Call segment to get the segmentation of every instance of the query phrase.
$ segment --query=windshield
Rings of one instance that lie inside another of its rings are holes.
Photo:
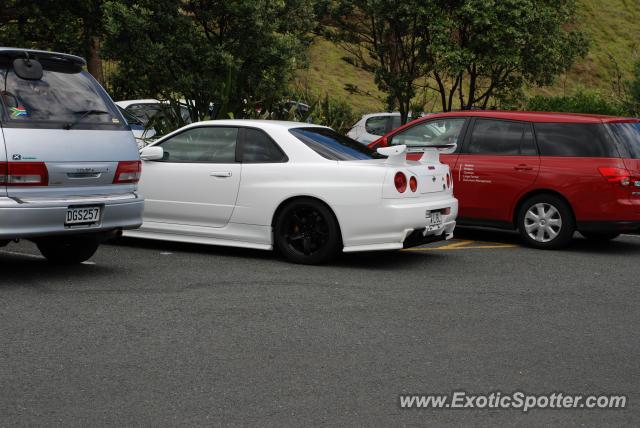
[[[51,65],[43,62],[44,70],[42,80],[26,80],[18,77],[11,66],[0,70],[3,76],[1,91],[1,98],[6,125],[25,126],[58,127],[78,121],[73,128],[123,128],[121,117],[108,98],[100,93],[100,88],[90,76],[84,71],[70,70],[56,64]]]
[[[313,127],[311,128],[293,128],[288,131],[318,154],[327,159],[337,161],[367,160],[385,158],[375,151],[348,137],[341,135],[330,129]]]
[[[630,158],[640,159],[640,123],[618,123],[610,124],[609,127],[618,140],[623,144]]]

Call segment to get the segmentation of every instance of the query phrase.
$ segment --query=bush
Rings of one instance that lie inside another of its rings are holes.
[[[591,114],[599,114],[617,116],[623,116],[629,114],[626,108],[618,101],[608,99],[597,93],[593,92],[584,92],[582,91],[570,96],[536,96],[527,100],[524,106],[526,110],[533,111],[565,112]]]

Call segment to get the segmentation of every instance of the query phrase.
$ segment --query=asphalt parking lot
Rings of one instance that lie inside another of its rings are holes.
[[[95,426],[100,425],[187,426],[414,426],[460,424],[477,426],[520,425],[605,426],[640,425],[639,257],[640,236],[625,236],[607,245],[596,245],[580,239],[566,252],[544,252],[521,247],[516,236],[507,233],[459,230],[455,241],[404,252],[346,255],[331,266],[311,267],[289,264],[265,252],[126,239],[103,247],[89,263],[68,269],[51,268],[31,243],[21,243],[0,249],[0,344],[0,426]],[[400,410],[399,393],[445,393],[454,390],[476,392],[509,391],[627,394],[630,403],[626,410],[535,410],[526,414],[513,410]]]

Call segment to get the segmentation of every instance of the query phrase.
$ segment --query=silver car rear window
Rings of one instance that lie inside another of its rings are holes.
[[[2,106],[2,119],[5,126],[33,127],[61,127],[77,121],[73,128],[89,129],[121,128],[127,124],[123,122],[121,115],[96,82],[88,73],[43,62],[43,77],[39,80],[26,80],[17,76],[10,63],[0,67],[1,78],[0,83],[0,99]]]

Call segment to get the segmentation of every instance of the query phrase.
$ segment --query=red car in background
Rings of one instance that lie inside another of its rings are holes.
[[[389,133],[369,146],[375,148],[391,145],[457,145],[454,152],[441,155],[441,160],[449,165],[454,179],[454,192],[460,203],[458,224],[462,225],[517,229],[530,246],[543,249],[557,249],[569,244],[576,230],[588,239],[609,240],[616,238],[620,233],[640,230],[640,119],[578,114],[496,111],[462,111],[428,115],[413,121]]]

